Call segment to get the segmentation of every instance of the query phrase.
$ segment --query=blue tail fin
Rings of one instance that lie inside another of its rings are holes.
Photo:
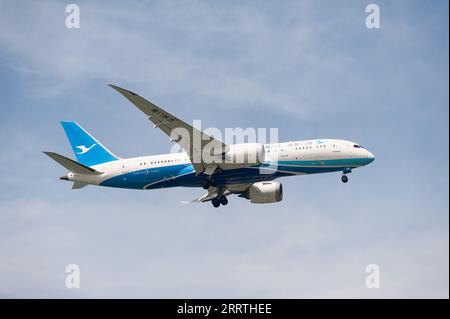
[[[87,166],[92,166],[120,159],[112,153],[91,135],[75,122],[67,122],[63,121],[61,122],[78,162]]]

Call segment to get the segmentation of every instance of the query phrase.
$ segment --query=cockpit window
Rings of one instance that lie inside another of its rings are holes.
[[[353,147],[356,148],[365,148],[363,146],[355,144]]]

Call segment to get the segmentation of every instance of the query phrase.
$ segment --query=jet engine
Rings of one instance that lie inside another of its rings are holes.
[[[265,182],[257,182],[251,185],[247,193],[247,198],[253,203],[272,203],[281,201],[283,196],[283,191],[282,184],[278,182],[269,181]]]
[[[228,150],[222,154],[222,162],[218,166],[223,169],[226,170],[258,165],[264,162],[265,156],[265,151],[264,144],[258,143],[243,143],[241,144],[235,144],[229,145]]]

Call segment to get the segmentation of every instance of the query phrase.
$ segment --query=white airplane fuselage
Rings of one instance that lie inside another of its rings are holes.
[[[347,173],[355,168],[369,164],[374,160],[374,155],[370,152],[356,143],[344,140],[328,139],[322,139],[270,144],[264,144],[265,160],[263,164],[255,165],[232,170],[223,171],[214,176],[221,185],[241,184],[272,180],[285,176],[323,173],[340,171]],[[201,186],[201,181],[205,178],[204,174],[197,175],[188,155],[184,153],[171,153],[159,155],[143,156],[117,160],[93,166],[92,168],[103,173],[96,175],[69,173],[65,176],[67,180],[88,184],[112,187],[134,189],[151,189],[181,186],[190,187],[196,187]]]

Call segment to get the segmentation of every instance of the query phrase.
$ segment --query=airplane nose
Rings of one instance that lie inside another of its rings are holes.
[[[367,151],[367,158],[370,160],[369,163],[373,162],[375,160],[375,156],[369,151],[365,150]]]

